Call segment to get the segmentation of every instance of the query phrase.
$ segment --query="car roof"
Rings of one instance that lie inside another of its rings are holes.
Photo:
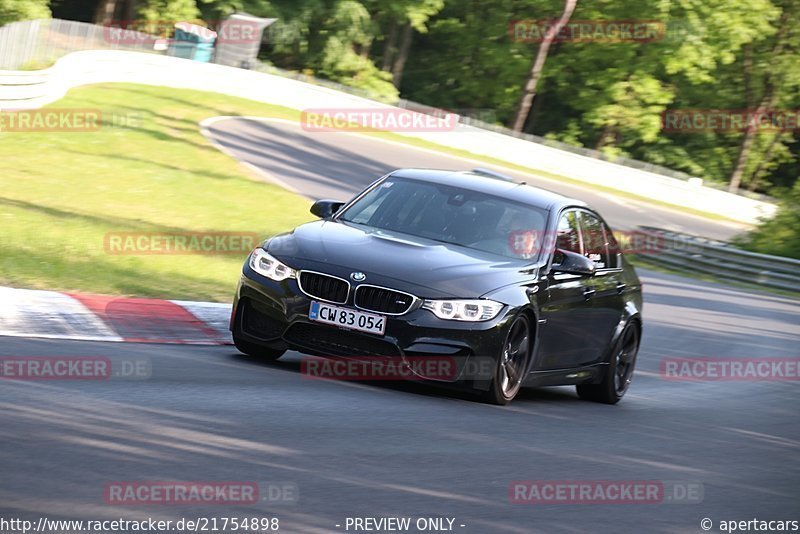
[[[429,182],[468,189],[491,195],[516,201],[549,210],[559,210],[564,207],[573,206],[588,207],[584,202],[520,182],[515,182],[512,178],[495,172],[478,169],[471,171],[460,171],[429,169],[406,168],[393,171],[390,176]]]

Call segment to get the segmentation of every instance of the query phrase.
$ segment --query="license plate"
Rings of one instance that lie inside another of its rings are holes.
[[[309,316],[310,320],[354,330],[383,335],[385,330],[386,317],[379,315],[322,303],[313,300],[310,307]]]

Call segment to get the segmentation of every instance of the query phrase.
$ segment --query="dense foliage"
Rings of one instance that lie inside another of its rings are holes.
[[[49,0],[0,0],[0,25],[19,20],[46,18],[50,17]]]
[[[800,259],[800,181],[797,181],[792,189],[781,195],[779,211],[775,217],[764,222],[757,228],[749,234],[739,239],[738,244],[751,251],[781,256],[791,257]]]

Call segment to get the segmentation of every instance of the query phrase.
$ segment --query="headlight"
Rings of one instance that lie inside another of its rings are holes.
[[[250,267],[259,274],[276,281],[281,281],[290,278],[296,278],[296,271],[282,263],[278,260],[270,255],[261,248],[256,248],[251,254],[249,261]]]
[[[432,311],[438,318],[447,320],[470,321],[474,322],[490,320],[497,316],[504,306],[503,304],[492,300],[476,299],[472,300],[426,300],[423,304],[422,308]]]

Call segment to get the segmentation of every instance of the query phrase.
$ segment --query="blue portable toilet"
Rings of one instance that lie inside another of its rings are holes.
[[[187,59],[203,62],[210,62],[214,53],[214,44],[217,37],[217,33],[207,28],[197,25],[184,22],[175,24],[175,32],[167,51],[167,55]]]

